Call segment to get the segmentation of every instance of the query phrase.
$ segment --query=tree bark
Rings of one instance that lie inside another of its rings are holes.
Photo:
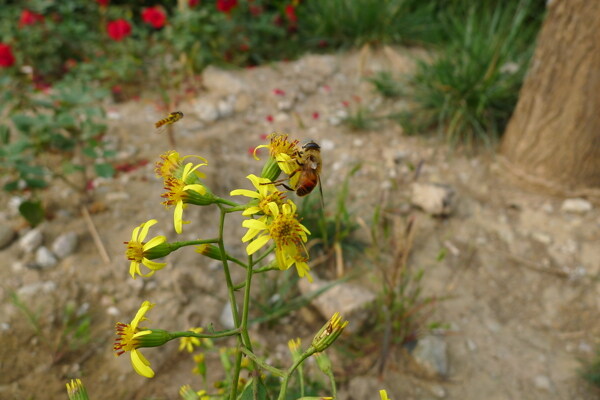
[[[585,188],[600,188],[600,0],[553,0],[549,7],[548,14],[538,37],[538,43],[514,113],[508,125],[499,150],[513,169],[531,178],[532,183],[546,182],[549,188],[560,188],[567,191]]]

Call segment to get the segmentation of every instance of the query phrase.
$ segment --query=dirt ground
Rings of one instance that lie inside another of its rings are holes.
[[[394,205],[406,211],[409,197],[405,177],[412,173],[409,166],[424,162],[418,181],[450,184],[457,193],[456,208],[448,218],[435,218],[415,209],[417,231],[409,264],[425,269],[424,293],[446,299],[438,304],[434,318],[450,326],[439,333],[447,345],[449,368],[446,378],[426,379],[405,366],[399,349],[392,354],[383,381],[374,369],[354,367],[365,363],[337,354],[337,371],[341,376],[340,399],[378,399],[378,389],[386,388],[391,399],[600,399],[600,393],[579,378],[580,359],[591,357],[600,341],[600,207],[579,214],[561,210],[562,199],[533,194],[514,186],[491,150],[466,155],[436,139],[406,136],[395,123],[381,121],[368,131],[354,132],[340,121],[360,104],[379,112],[407,103],[405,98],[392,102],[380,99],[362,77],[387,68],[399,74],[410,71],[415,53],[404,49],[327,56],[307,56],[301,60],[239,71],[221,71],[211,68],[205,75],[206,91],[178,105],[186,117],[176,124],[177,151],[207,157],[206,182],[212,191],[224,197],[235,188],[250,188],[245,175],[260,172],[261,164],[253,159],[248,150],[265,142],[260,136],[275,131],[287,132],[302,141],[313,139],[322,144],[325,202],[332,208],[335,192],[356,162],[363,166],[351,180],[349,207],[354,216],[368,222],[384,190],[393,194]],[[115,321],[130,322],[144,299],[158,304],[149,315],[153,327],[176,330],[212,324],[220,330],[220,315],[227,300],[220,268],[187,248],[170,255],[167,267],[149,279],[130,279],[123,245],[134,227],[153,217],[160,221],[150,232],[176,240],[216,237],[218,212],[211,208],[189,208],[184,215],[192,222],[178,238],[172,227],[172,211],[160,206],[162,186],[152,173],[157,156],[170,148],[165,136],[154,133],[153,122],[165,115],[149,99],[107,105],[110,129],[108,139],[118,152],[116,163],[149,163],[108,180],[96,179],[94,196],[106,209],[91,215],[112,261],[104,263],[75,205],[74,193],[59,183],[49,189],[44,198],[55,217],[41,226],[46,247],[60,234],[71,230],[80,236],[77,251],[49,269],[30,268],[31,255],[24,255],[17,242],[0,252],[0,399],[65,399],[64,383],[70,378],[81,377],[92,399],[176,399],[179,386],[188,382],[200,388],[199,378],[191,374],[192,362],[187,354],[177,352],[176,344],[143,351],[158,375],[150,381],[133,373],[127,354],[115,359],[112,348]],[[280,325],[253,327],[258,349],[276,360],[287,358],[287,340],[297,335],[308,341],[325,319],[307,320],[305,313],[295,312],[280,321]],[[72,349],[60,342],[64,312],[68,303],[90,315],[92,337],[84,347]],[[237,215],[227,222],[228,248],[240,256],[243,252],[241,220]],[[26,233],[6,194],[1,194],[0,222]],[[37,333],[9,296],[14,292],[36,314],[41,328]],[[366,260],[346,259],[346,270],[365,267]],[[374,277],[367,275],[366,286],[373,288]],[[441,262],[436,259],[442,250],[447,254]],[[326,273],[317,267],[313,272],[321,277]]]

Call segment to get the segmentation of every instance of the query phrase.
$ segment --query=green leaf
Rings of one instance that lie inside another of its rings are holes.
[[[41,179],[29,178],[24,178],[24,182],[25,181],[28,188],[35,189],[39,189],[44,188],[48,186],[48,184],[45,180]]]
[[[107,163],[102,163],[100,164],[95,164],[94,167],[97,175],[101,177],[108,178],[109,178],[113,177],[115,173],[115,169],[114,168],[111,164]]]
[[[238,396],[238,400],[254,400],[253,389],[253,379],[250,379],[247,383],[242,393]],[[258,382],[258,391],[256,399],[259,400],[264,400],[268,399],[267,391],[261,379]]]
[[[27,220],[30,225],[35,226],[42,222],[44,219],[44,211],[40,201],[35,202],[33,201],[24,201],[19,207],[19,211],[22,216]]]
[[[10,135],[10,129],[5,125],[0,125],[0,143],[6,145],[9,143]]]
[[[66,161],[62,163],[62,169],[63,173],[67,175],[84,170],[84,167],[80,165],[75,164],[69,161]]]
[[[19,186],[19,182],[18,180],[14,180],[7,183],[3,186],[3,190],[8,192],[17,190]]]

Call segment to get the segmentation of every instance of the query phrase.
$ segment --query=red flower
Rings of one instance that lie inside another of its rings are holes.
[[[149,7],[144,9],[142,13],[142,20],[146,23],[152,26],[157,29],[161,28],[165,25],[167,17],[163,10],[157,6]]]
[[[266,118],[267,121],[271,123],[275,120],[274,119],[272,115],[268,115]]]
[[[188,5],[191,9],[192,8],[200,4],[200,0],[188,0]]]
[[[99,5],[103,7],[107,7],[109,5],[110,1],[111,0],[96,0]]]
[[[234,8],[237,6],[237,0],[217,0],[216,4],[217,10],[224,13],[228,13]]]
[[[131,34],[131,25],[126,20],[122,19],[117,19],[119,20],[112,21],[107,24],[107,30],[108,34],[112,39],[116,41],[120,41]]]
[[[312,114],[312,118],[316,120],[319,119],[320,114],[318,113],[320,112],[313,112]]]
[[[285,13],[289,21],[292,25],[295,25],[297,22],[297,17],[295,13],[295,8],[294,6],[290,4],[285,7]]]
[[[0,43],[0,67],[6,68],[10,67],[15,64],[15,59],[10,46],[6,44]]]
[[[19,28],[21,28],[27,25],[33,25],[37,23],[38,22],[43,22],[44,20],[44,16],[28,10],[24,9],[21,14],[20,20],[19,23]]]
[[[281,89],[275,88],[277,89],[273,89],[273,94],[281,96],[284,96],[285,95],[285,91]]]

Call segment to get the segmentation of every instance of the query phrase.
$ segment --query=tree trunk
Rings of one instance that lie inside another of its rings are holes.
[[[520,97],[501,144],[500,151],[514,171],[518,171],[522,177],[530,177],[529,181],[554,189],[559,188],[565,191],[586,188],[600,188],[600,0],[553,0],[549,7],[548,14],[538,37],[538,42],[530,68],[520,93]]]

